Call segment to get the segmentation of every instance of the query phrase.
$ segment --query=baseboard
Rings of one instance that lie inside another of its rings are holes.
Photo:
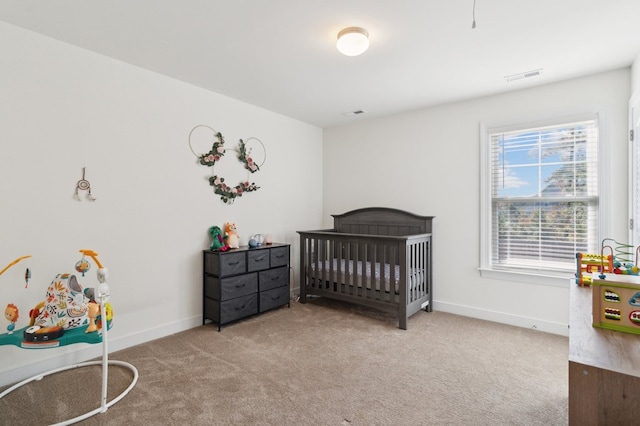
[[[14,369],[3,371],[0,375],[0,388],[46,372],[55,369],[93,359],[102,356],[102,344],[89,345],[91,346],[77,345],[78,349],[71,352],[67,352],[59,356],[46,359],[42,361],[20,366]],[[202,316],[197,316],[192,318],[172,323],[160,325],[153,328],[129,335],[112,338],[110,333],[108,340],[108,348],[110,356],[115,352],[167,336],[196,327],[202,324]],[[30,350],[46,351],[48,349],[23,349]],[[113,359],[118,359],[116,355]]]
[[[512,315],[499,312],[484,310],[467,306],[442,302],[434,301],[433,309],[438,311],[500,323],[526,328],[535,329],[539,331],[565,336],[569,334],[568,324],[557,323],[531,318]]]

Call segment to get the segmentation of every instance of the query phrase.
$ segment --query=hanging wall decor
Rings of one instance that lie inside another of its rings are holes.
[[[96,201],[96,198],[92,196],[91,191],[91,187],[89,181],[85,179],[85,167],[83,167],[82,170],[82,179],[77,182],[75,190],[74,198],[80,201],[79,193],[78,195],[79,190],[87,191],[87,198],[92,201]]]
[[[208,178],[210,184],[213,188],[215,194],[219,195],[222,201],[227,204],[232,204],[237,197],[241,197],[244,193],[253,192],[261,188],[253,182],[249,183],[249,175],[254,173],[260,170],[266,160],[266,150],[263,143],[257,138],[251,137],[244,141],[240,138],[238,148],[226,148],[223,135],[207,125],[197,125],[189,132],[189,145],[192,152],[198,159],[199,164],[212,168],[212,176]],[[228,151],[236,152],[236,156],[247,172],[247,179],[241,181],[233,187],[229,185],[223,176],[215,173],[214,167],[216,163],[220,162]],[[194,150],[192,138],[195,130],[200,127],[207,128],[213,132],[214,140],[212,147],[207,153],[199,154]],[[256,144],[261,147],[264,154],[261,162],[258,164],[252,155],[252,145]]]

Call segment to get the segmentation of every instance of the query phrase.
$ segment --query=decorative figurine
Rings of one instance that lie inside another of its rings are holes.
[[[87,315],[89,320],[89,324],[84,333],[96,332],[98,328],[95,321],[100,311],[100,306],[95,300],[91,300],[88,304],[88,308]]]
[[[83,258],[76,263],[75,266],[76,271],[82,274],[83,278],[84,277],[86,272],[90,269],[90,263],[86,260],[84,256],[83,257]]]
[[[249,245],[251,246],[251,240],[253,240],[254,244],[253,248],[254,247],[261,247],[264,242],[264,237],[261,235],[263,234],[255,234],[251,236],[250,239]]]
[[[225,226],[224,241],[230,248],[239,248],[239,236],[236,231],[236,227],[235,223],[226,222]]]
[[[113,311],[111,303],[107,302],[105,304],[105,311],[107,328],[110,329],[113,316]],[[96,317],[96,323],[98,330],[100,334],[103,327],[102,315],[101,314]]]
[[[19,311],[16,305],[9,303],[6,308],[5,311],[5,318],[11,323],[7,326],[8,334],[12,334],[14,329],[15,329],[15,324],[17,321],[19,317]]]
[[[216,251],[221,251],[223,252],[228,250],[229,246],[225,242],[222,235],[222,231],[220,227],[216,226],[209,227],[209,233],[212,238],[212,242],[209,250]]]

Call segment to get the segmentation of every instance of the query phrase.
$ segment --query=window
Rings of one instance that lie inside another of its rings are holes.
[[[630,236],[629,240],[634,247],[640,246],[640,92],[638,92],[631,98],[629,111],[630,117],[630,154],[631,161],[630,174],[630,184],[631,192],[630,197],[631,209]]]
[[[599,253],[600,196],[599,191],[599,129],[597,116],[592,115],[587,118],[508,126],[483,127],[482,142],[482,229],[481,270],[540,275],[572,276],[576,268],[576,252]]]

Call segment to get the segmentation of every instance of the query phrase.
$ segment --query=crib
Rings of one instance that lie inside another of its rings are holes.
[[[306,304],[307,296],[312,295],[335,299],[397,314],[400,329],[407,330],[408,317],[423,309],[430,312],[432,308],[432,226],[433,216],[422,216],[396,209],[380,207],[371,207],[354,210],[340,215],[333,215],[335,228],[315,231],[298,231],[300,238],[300,302]]]

